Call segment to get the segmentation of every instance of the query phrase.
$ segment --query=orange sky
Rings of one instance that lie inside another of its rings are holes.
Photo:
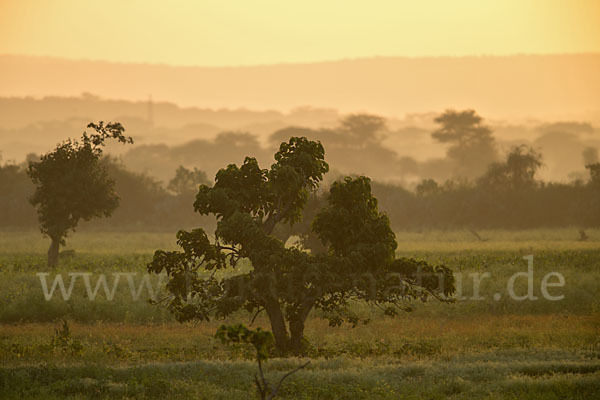
[[[378,56],[426,56],[534,53],[565,53],[600,52],[600,0],[505,0],[399,1],[308,0],[296,1],[269,0],[237,1],[211,0],[194,1],[120,0],[87,1],[71,0],[0,0],[0,54],[48,55],[52,56],[126,62],[154,62],[181,65],[249,65],[288,62],[304,62]]]

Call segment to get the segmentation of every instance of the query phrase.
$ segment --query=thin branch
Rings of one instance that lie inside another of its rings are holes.
[[[251,320],[249,325],[252,326],[252,325],[259,314],[263,311],[264,311],[264,308],[260,307],[259,307]]]
[[[234,248],[236,247],[230,246],[216,245],[221,249],[223,249],[232,251],[232,252],[237,254],[239,253],[239,249]]]
[[[205,255],[201,257],[194,257],[194,259],[192,263],[191,264],[193,265],[190,269],[191,272],[196,273],[198,270],[204,263],[206,259]]]
[[[260,355],[257,354],[257,358],[260,375],[262,382],[262,387],[261,394],[264,390],[264,394],[262,398],[264,399],[266,394],[268,390],[268,384],[265,379],[264,377]]]
[[[176,297],[170,294],[169,294],[158,300],[156,300],[153,302],[157,305],[158,305],[168,300],[171,300]]]
[[[261,399],[265,399],[266,395],[266,388],[264,388],[262,387],[260,382],[258,379],[257,375],[255,373],[254,378],[254,380],[257,386],[257,388],[261,397]]]
[[[280,388],[283,382],[287,377],[300,370],[304,368],[311,363],[309,361],[304,364],[289,372],[282,377],[279,382],[277,386],[273,389],[271,394],[268,399],[272,399],[277,396],[278,391]]]

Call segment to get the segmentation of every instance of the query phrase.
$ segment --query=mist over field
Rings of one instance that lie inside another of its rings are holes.
[[[540,55],[414,58],[374,58],[315,63],[211,68],[117,63],[24,56],[0,56],[0,144],[4,160],[23,161],[28,153],[40,154],[66,137],[77,137],[88,121],[120,121],[137,141],[133,149],[110,148],[109,152],[120,155],[126,167],[167,182],[179,165],[198,168],[212,175],[226,163],[240,162],[248,151],[264,163],[270,162],[270,155],[284,137],[280,131],[290,127],[311,129],[303,133],[324,142],[333,169],[344,174],[366,174],[379,181],[412,184],[421,179],[445,180],[456,176],[444,159],[448,146],[433,139],[430,135],[437,127],[433,119],[448,109],[474,109],[492,130],[498,153],[503,155],[516,145],[527,144],[542,153],[544,164],[538,175],[545,180],[565,182],[585,177],[582,153],[585,148],[600,148],[600,56],[596,54],[574,55]],[[341,120],[351,114],[372,114],[385,118],[385,125],[377,134],[376,140],[349,144],[342,132],[333,138],[324,131],[339,131]]]
[[[453,105],[437,110],[391,116],[369,112],[343,113],[334,108],[300,107],[290,111],[239,109],[183,108],[173,103],[155,101],[150,98],[143,101],[130,101],[105,98],[87,93],[74,97],[45,96],[40,98],[0,97],[0,143],[3,160],[21,163],[29,153],[43,154],[46,150],[67,137],[76,138],[90,120],[120,121],[137,141],[132,149],[109,147],[108,152],[121,158],[127,168],[167,181],[178,166],[196,167],[213,175],[225,163],[239,162],[248,151],[266,164],[288,128],[298,128],[300,133],[322,141],[327,145],[328,157],[334,169],[346,174],[364,173],[380,181],[411,184],[421,178],[446,179],[454,177],[445,157],[448,146],[432,138],[431,133],[437,129],[434,119]],[[492,130],[498,154],[505,154],[514,146],[526,144],[542,153],[544,164],[538,175],[544,180],[566,182],[585,176],[583,152],[586,148],[600,148],[600,134],[597,113],[586,119],[499,119],[487,116],[476,110]],[[363,137],[359,143],[348,143],[340,129],[343,118],[353,114],[379,115],[386,120],[374,140]],[[360,156],[354,159],[351,153],[359,150]]]

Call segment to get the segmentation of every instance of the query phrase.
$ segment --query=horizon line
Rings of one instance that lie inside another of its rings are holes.
[[[220,65],[180,64],[173,63],[146,61],[122,61],[101,59],[85,58],[77,58],[64,56],[36,54],[0,53],[0,57],[41,58],[64,61],[75,62],[101,63],[121,65],[149,66],[156,67],[189,68],[218,69],[253,68],[287,66],[297,66],[321,64],[331,64],[345,62],[353,62],[396,59],[411,60],[459,59],[511,58],[512,57],[553,57],[576,56],[600,56],[600,52],[562,52],[560,53],[517,53],[495,54],[475,54],[453,55],[425,56],[381,55],[350,57],[345,58],[309,61],[287,61],[268,63]]]

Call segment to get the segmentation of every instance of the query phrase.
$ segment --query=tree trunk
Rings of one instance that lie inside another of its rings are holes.
[[[290,321],[290,334],[291,332],[290,345],[291,351],[296,355],[301,355],[305,351],[304,334],[304,320],[299,319],[295,319]]]
[[[284,318],[278,301],[276,300],[270,300],[265,305],[265,309],[269,318],[271,325],[272,330],[275,340],[275,344],[278,351],[282,353],[286,353],[289,349],[289,338]]]
[[[48,266],[49,268],[53,268],[57,267],[59,258],[59,252],[60,240],[56,238],[52,237],[51,238],[51,242],[50,246],[48,250]]]
[[[305,323],[311,310],[314,306],[316,298],[312,293],[304,293],[304,296],[300,304],[298,305],[296,313],[290,317],[289,324],[290,332],[291,336],[290,341],[290,347],[295,355],[303,355],[306,350],[306,343],[304,339],[304,333]]]

